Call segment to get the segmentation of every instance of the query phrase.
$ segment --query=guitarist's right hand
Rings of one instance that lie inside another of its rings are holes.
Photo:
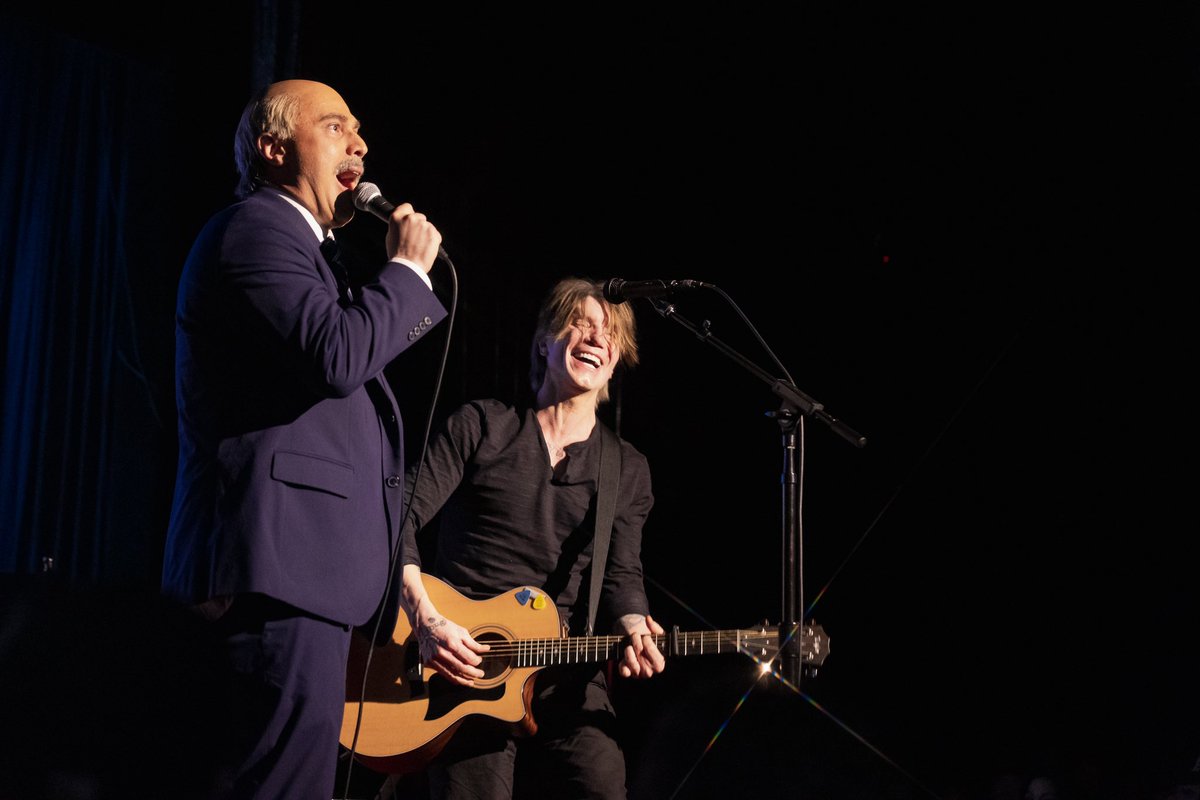
[[[434,605],[424,587],[419,566],[408,564],[403,567],[401,601],[419,645],[419,651],[422,664],[431,668],[448,680],[463,686],[472,686],[474,679],[483,677],[485,673],[478,667],[482,662],[481,654],[488,651],[490,647],[474,640],[468,630],[441,615]]]
[[[418,638],[421,659],[423,664],[432,668],[448,680],[460,685],[471,686],[476,678],[481,678],[486,674],[478,667],[482,662],[481,654],[487,652],[489,646],[480,643],[473,639],[467,629],[439,614],[429,599],[424,597],[416,608],[414,629]]]

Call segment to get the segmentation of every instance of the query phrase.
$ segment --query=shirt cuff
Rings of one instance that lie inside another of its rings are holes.
[[[401,258],[392,258],[389,263],[401,264],[413,270],[418,275],[419,275],[429,289],[432,290],[432,285],[431,280],[426,272],[417,263]]]

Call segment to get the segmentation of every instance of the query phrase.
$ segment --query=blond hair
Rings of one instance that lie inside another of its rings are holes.
[[[546,357],[539,348],[540,342],[549,336],[559,341],[567,336],[572,324],[581,314],[587,298],[593,298],[599,303],[608,321],[608,334],[621,363],[633,368],[638,362],[638,349],[636,339],[636,321],[632,311],[626,304],[611,304],[604,297],[602,284],[588,279],[569,277],[561,280],[549,290],[539,310],[531,350],[530,384],[535,394],[540,388],[546,375]],[[609,400],[608,384],[604,384],[598,395],[597,403]]]

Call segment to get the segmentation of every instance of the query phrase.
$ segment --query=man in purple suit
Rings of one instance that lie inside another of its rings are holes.
[[[246,698],[228,743],[232,797],[328,800],[333,796],[350,630],[380,612],[402,517],[403,435],[400,413],[383,368],[446,316],[428,278],[439,252],[441,234],[406,202],[392,212],[385,245],[390,260],[362,285],[351,287],[336,257],[325,254],[333,245],[333,231],[350,221],[367,147],[344,99],[330,86],[291,79],[273,84],[250,100],[235,137],[239,201],[216,214],[201,231],[185,264],[178,292],[176,374],[179,462],[163,570],[163,591],[208,617]]]

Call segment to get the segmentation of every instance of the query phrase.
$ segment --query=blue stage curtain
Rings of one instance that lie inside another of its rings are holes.
[[[30,26],[14,25],[0,31],[0,118],[5,121],[0,143],[0,407],[0,572],[33,573],[52,563],[57,574],[80,581],[153,585],[157,580],[174,455],[169,366],[158,343],[154,375],[147,374],[142,355],[144,337],[165,338],[160,308],[153,330],[144,330],[135,299],[133,251],[154,259],[142,236],[155,218],[133,219],[144,200],[131,201],[132,189],[155,165],[161,74],[118,53]]]

